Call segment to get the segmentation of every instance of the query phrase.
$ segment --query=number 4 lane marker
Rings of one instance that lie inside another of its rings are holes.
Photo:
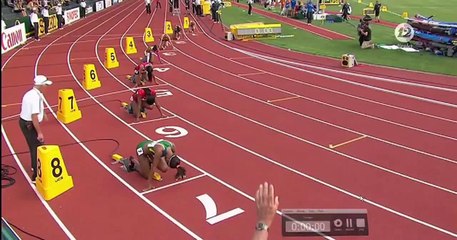
[[[206,221],[212,225],[222,221],[240,214],[244,212],[244,210],[240,208],[233,209],[227,212],[217,215],[217,207],[213,199],[207,194],[206,194],[201,195],[196,197],[203,205],[205,209],[206,213]]]

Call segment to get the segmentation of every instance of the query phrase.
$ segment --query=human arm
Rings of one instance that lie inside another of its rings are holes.
[[[274,186],[266,182],[260,185],[256,193],[255,199],[257,210],[257,224],[265,224],[269,228],[274,219],[277,210],[279,205],[279,197],[274,195]],[[268,239],[268,230],[256,230],[253,236],[252,240],[264,240]]]
[[[149,174],[148,172],[148,187],[145,191],[149,190],[154,188],[152,184],[153,176],[161,159],[162,153],[162,151],[158,145],[154,146],[154,155],[150,154],[147,155],[151,161]],[[149,151],[148,149],[145,151]]]
[[[135,116],[136,114],[136,120],[139,121],[140,114],[141,110],[142,100],[140,95],[139,97],[139,93],[137,96],[136,103]]]
[[[155,54],[157,57],[160,63],[162,63],[162,61],[160,57],[160,56],[158,49],[155,53]]]
[[[155,104],[155,105],[161,115],[161,117],[165,117],[165,116],[162,111],[161,108],[160,104],[157,102],[157,98]]]

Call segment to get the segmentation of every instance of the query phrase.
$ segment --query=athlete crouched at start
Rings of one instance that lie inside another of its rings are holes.
[[[142,61],[134,68],[134,72],[133,76],[129,75],[126,76],[127,80],[131,81],[134,85],[134,87],[139,87],[145,85],[146,82],[152,82],[153,80],[158,84],[152,71],[153,71],[152,64],[148,62],[144,62]]]
[[[130,103],[122,102],[121,106],[131,114],[135,116],[138,122],[141,115],[142,118],[146,118],[146,109],[152,110],[154,108],[151,106],[155,105],[161,115],[161,117],[165,117],[161,109],[161,107],[156,98],[156,91],[151,88],[140,88],[135,91],[132,95],[130,99]]]
[[[162,50],[167,49],[171,44],[171,39],[169,35],[167,34],[163,34],[161,38],[161,43],[159,49]]]
[[[136,148],[137,159],[131,157],[128,159],[123,159],[121,162],[128,172],[136,171],[144,178],[148,180],[148,187],[142,191],[146,191],[154,188],[152,182],[153,178],[157,178],[161,176],[155,171],[157,170],[166,173],[171,168],[177,170],[175,177],[176,180],[183,180],[186,176],[186,169],[181,166],[181,159],[176,154],[176,150],[175,146],[172,142],[165,140],[156,141],[146,140],[139,143]]]
[[[177,25],[174,30],[174,40],[180,40],[181,36],[181,31],[182,33],[181,27],[178,25]]]

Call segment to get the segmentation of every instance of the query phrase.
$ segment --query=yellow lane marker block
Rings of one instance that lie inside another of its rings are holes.
[[[183,27],[184,29],[188,29],[190,25],[190,22],[188,17],[184,17],[183,23],[184,21]]]
[[[76,98],[72,89],[60,89],[58,93],[58,105],[57,116],[58,120],[66,124],[73,122],[82,118],[82,114],[78,106]]]
[[[119,63],[116,56],[115,49],[113,48],[106,48],[105,51],[105,59],[104,64],[107,69],[115,68],[119,67]]]
[[[52,199],[73,188],[73,179],[70,175],[69,177],[62,155],[58,146],[56,145],[44,145],[37,148],[37,177],[36,186],[38,191],[43,197],[47,201]]]
[[[169,34],[169,35],[174,33],[173,27],[172,26],[171,21],[166,21],[165,26],[165,34]]]
[[[145,42],[149,43],[150,42],[154,42],[154,38],[153,33],[151,28],[145,28],[145,31],[144,36]]]
[[[85,64],[84,67],[84,75],[83,86],[86,90],[90,90],[94,89],[99,88],[101,87],[101,83],[98,77],[95,66],[94,64]]]
[[[127,55],[128,54],[133,54],[137,53],[136,44],[135,46],[134,38],[132,37],[127,37],[126,39],[125,46]]]

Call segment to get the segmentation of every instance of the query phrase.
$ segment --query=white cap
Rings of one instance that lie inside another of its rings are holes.
[[[43,75],[37,75],[34,79],[35,86],[36,85],[38,86],[49,85],[47,86],[52,85],[53,82],[47,79],[47,77]]]

